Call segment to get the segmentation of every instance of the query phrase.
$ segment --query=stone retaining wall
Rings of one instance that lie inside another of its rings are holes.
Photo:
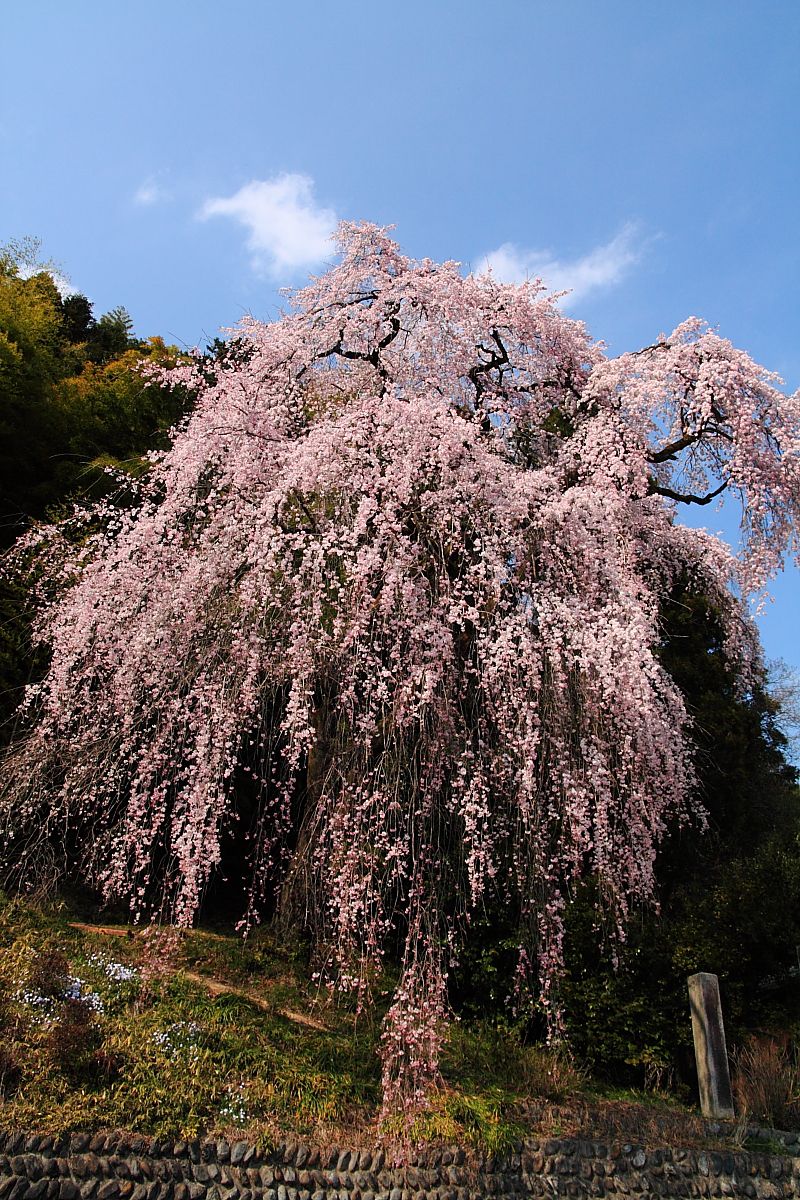
[[[46,1136],[0,1133],[0,1200],[316,1200],[516,1200],[525,1197],[712,1197],[800,1197],[800,1157],[738,1152],[643,1148],[635,1145],[581,1140],[527,1140],[504,1156],[476,1155],[455,1147],[414,1149],[412,1161],[401,1163],[382,1149],[321,1149],[291,1140],[266,1153],[243,1141],[216,1140],[168,1142],[117,1134]]]

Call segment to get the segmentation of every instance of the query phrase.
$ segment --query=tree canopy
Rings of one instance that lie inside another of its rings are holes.
[[[516,286],[403,255],[382,229],[344,224],[339,231],[340,262],[293,297],[293,312],[273,324],[243,321],[234,354],[171,369],[168,380],[199,390],[199,400],[167,451],[155,455],[132,508],[104,502],[79,522],[48,535],[47,596],[36,635],[52,656],[49,673],[27,696],[30,730],[6,762],[1,817],[5,859],[20,875],[68,860],[141,915],[160,908],[189,923],[220,860],[222,835],[249,796],[250,899],[244,921],[253,920],[270,893],[314,930],[321,976],[365,999],[375,967],[397,946],[403,969],[383,1034],[386,1103],[415,1099],[434,1075],[446,1017],[446,976],[468,924],[491,893],[511,900],[520,915],[517,984],[535,978],[555,1029],[567,897],[586,875],[621,938],[631,903],[653,896],[655,855],[668,827],[699,813],[685,699],[660,657],[663,599],[679,586],[714,606],[726,659],[745,689],[757,670],[757,647],[742,595],[760,588],[796,543],[800,480],[800,397],[783,395],[774,377],[694,317],[638,353],[610,358],[537,282]],[[743,550],[739,562],[717,538],[676,523],[676,503],[707,504],[726,489],[743,499]]]
[[[110,459],[125,460],[155,447],[159,437],[183,412],[186,395],[168,387],[147,389],[136,367],[143,356],[163,365],[175,364],[179,353],[160,338],[142,340],[133,337],[131,317],[119,306],[95,321],[90,300],[77,293],[62,299],[49,265],[39,262],[39,243],[29,239],[0,248],[0,547],[9,545],[31,520],[41,519],[55,506],[79,495],[92,495]]]

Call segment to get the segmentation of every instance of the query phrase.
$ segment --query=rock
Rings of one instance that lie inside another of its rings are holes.
[[[22,1194],[23,1200],[41,1200],[46,1194],[50,1182],[48,1178],[40,1178],[34,1182],[30,1182],[25,1190]]]
[[[95,1195],[95,1200],[111,1200],[121,1195],[121,1181],[115,1179],[111,1179],[101,1183]]]

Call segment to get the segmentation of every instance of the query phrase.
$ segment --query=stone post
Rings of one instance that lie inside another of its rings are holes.
[[[701,972],[688,978],[688,987],[701,1109],[703,1116],[710,1118],[732,1118],[734,1114],[725,1038],[717,975]]]

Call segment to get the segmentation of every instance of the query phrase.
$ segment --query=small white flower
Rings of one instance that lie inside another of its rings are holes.
[[[51,997],[45,996],[29,989],[19,989],[15,994],[14,999],[24,1004],[32,1010],[32,1020],[34,1024],[42,1024],[53,1019],[55,1014],[55,1000]]]
[[[68,1001],[80,1002],[95,1012],[101,1013],[105,1010],[102,999],[97,992],[86,990],[88,985],[82,980],[77,977],[68,977],[67,983],[62,998]]]
[[[165,1054],[174,1059],[182,1055],[193,1061],[198,1058],[198,1049],[195,1042],[201,1031],[199,1026],[194,1022],[186,1022],[181,1021],[173,1023],[164,1030],[157,1030],[152,1036],[153,1041]]]
[[[106,958],[102,953],[95,953],[89,956],[87,960],[91,966],[103,973],[111,983],[127,983],[139,978],[138,968]]]
[[[105,965],[105,973],[110,981],[115,982],[123,983],[132,981],[138,977],[138,971],[134,968],[121,963],[111,961]]]

